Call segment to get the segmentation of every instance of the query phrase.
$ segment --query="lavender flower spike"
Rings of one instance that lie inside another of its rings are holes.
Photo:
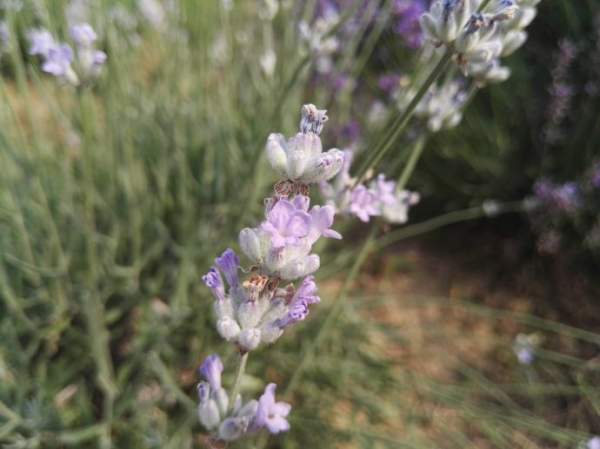
[[[223,369],[223,365],[218,355],[214,354],[207,357],[202,364],[199,369],[200,374],[208,381],[212,390],[216,391],[221,389],[221,376]]]
[[[238,269],[240,265],[240,261],[238,255],[231,249],[226,249],[221,256],[215,259],[215,262],[218,267],[223,273],[229,285],[233,288],[237,287],[239,284]]]
[[[266,386],[264,394],[259,398],[258,406],[252,427],[256,429],[266,427],[268,431],[274,434],[290,430],[289,422],[285,419],[288,415],[291,409],[291,405],[284,402],[275,402],[275,396],[276,384],[271,383]]]

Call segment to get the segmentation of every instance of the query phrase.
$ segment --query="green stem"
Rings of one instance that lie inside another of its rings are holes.
[[[371,251],[375,242],[375,237],[378,227],[373,225],[358,254],[334,302],[316,336],[303,352],[302,357],[299,364],[295,370],[284,392],[284,396],[289,396],[299,381],[304,371],[313,357],[319,346],[328,334],[328,332],[333,326],[335,320],[341,311],[344,304],[346,295],[354,280]]]
[[[249,352],[245,352],[245,353],[241,355],[238,370],[235,381],[233,387],[231,391],[230,400],[230,410],[233,410],[236,400],[237,396],[239,395],[241,384],[242,379],[244,375],[247,361]]]
[[[356,183],[360,182],[369,169],[377,165],[392,147],[405,128],[413,114],[416,108],[429,89],[445,70],[451,59],[452,53],[452,49],[447,49],[445,53],[434,68],[407,107],[391,125],[390,130],[382,140],[383,145],[377,145],[375,149],[371,154],[364,162],[360,168],[356,176]]]
[[[491,216],[485,210],[483,206],[479,206],[450,212],[419,223],[403,227],[395,231],[389,233],[377,240],[375,244],[375,250],[381,250],[390,245],[404,239],[429,232],[448,225],[461,222]],[[498,211],[494,213],[494,216],[506,213],[517,212],[523,211],[523,203],[519,201],[507,203],[498,204]]]
[[[406,185],[411,176],[422,153],[425,145],[425,138],[420,138],[415,144],[411,152],[409,159],[406,164],[400,176],[396,187],[397,191],[401,191]]]

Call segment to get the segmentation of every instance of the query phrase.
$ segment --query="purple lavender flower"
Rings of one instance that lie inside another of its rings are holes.
[[[82,24],[71,26],[70,33],[72,38],[75,43],[78,47],[90,48],[97,39],[97,35],[91,26],[86,23]]]
[[[200,374],[209,382],[210,386],[213,391],[217,391],[221,389],[221,374],[223,370],[223,365],[218,355],[214,354],[207,357],[203,362],[199,369]]]
[[[580,204],[579,189],[578,185],[574,182],[568,182],[555,189],[554,195],[554,199],[556,206],[560,209],[568,212],[574,210],[578,208]]]
[[[309,233],[309,242],[312,244],[321,236],[328,238],[342,239],[341,234],[331,228],[334,218],[335,212],[332,206],[326,205],[328,206],[315,206],[310,210],[311,226]]]
[[[271,383],[266,386],[264,394],[259,399],[258,406],[252,427],[257,428],[267,427],[268,431],[274,434],[287,431],[290,429],[289,423],[285,418],[289,415],[291,408],[290,404],[283,402],[275,402],[275,396],[276,384]]]
[[[533,190],[534,194],[539,201],[543,203],[552,202],[554,187],[552,183],[543,179],[538,181],[534,185]]]
[[[358,121],[354,120],[350,120],[346,124],[345,123],[341,129],[340,137],[350,144],[355,143],[360,140],[362,132],[361,127]]]
[[[60,44],[48,49],[45,60],[42,66],[42,70],[59,78],[66,78],[72,73],[71,64],[73,60],[73,51],[69,45],[65,44]]]
[[[397,74],[387,74],[381,76],[378,81],[378,85],[380,89],[384,91],[388,95],[393,95],[398,89],[400,85],[401,76]]]
[[[379,202],[385,205],[391,205],[396,202],[396,198],[395,194],[396,184],[394,181],[385,181],[385,175],[379,174],[376,181],[373,185],[373,191],[378,199]]]
[[[31,30],[28,34],[28,38],[30,42],[29,54],[32,55],[47,56],[50,50],[56,47],[56,43],[52,35],[46,30],[40,29],[38,30]]]
[[[377,196],[363,185],[359,185],[353,189],[351,193],[349,211],[358,217],[362,222],[368,222],[371,216],[376,216],[380,215],[380,211],[377,207]]]
[[[309,312],[309,305],[319,303],[321,299],[317,295],[317,287],[313,276],[307,276],[302,282],[291,299],[288,312],[286,316],[280,320],[277,321],[275,325],[282,329],[294,324],[305,319]]]
[[[580,190],[578,185],[574,182],[568,182],[561,185],[556,185],[546,180],[541,180],[536,182],[533,189],[537,200],[542,204],[548,207],[550,211],[555,210],[565,212],[572,212],[580,206]]]
[[[239,285],[238,269],[240,265],[240,260],[234,250],[230,249],[225,250],[221,256],[215,259],[215,262],[217,266],[223,273],[230,287],[234,288]]]
[[[394,32],[401,36],[408,47],[415,49],[421,47],[424,41],[424,37],[419,22],[420,17],[427,9],[424,0],[395,0],[393,5],[392,12],[395,22],[393,28]]]
[[[516,351],[516,355],[518,360],[521,364],[529,365],[533,363],[535,357],[534,354],[533,350],[530,348],[522,348]]]
[[[270,210],[267,215],[267,220],[261,224],[261,229],[270,235],[273,247],[280,248],[288,244],[297,244],[301,238],[306,237],[310,231],[311,217],[307,212],[298,207],[293,203],[284,199],[280,199]]]
[[[592,172],[591,176],[590,181],[593,187],[597,189],[600,188],[600,164],[596,164],[593,169]]]
[[[223,282],[221,276],[219,272],[216,268],[212,267],[207,274],[202,277],[202,279],[206,286],[210,289],[214,296],[217,301],[223,301],[225,298],[225,292]]]

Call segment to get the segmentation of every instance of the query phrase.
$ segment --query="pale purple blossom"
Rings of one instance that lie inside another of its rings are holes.
[[[317,287],[313,276],[307,276],[303,281],[294,294],[289,305],[289,310],[286,316],[276,322],[276,325],[282,329],[294,324],[305,319],[309,312],[309,305],[321,302],[320,299],[317,295]]]
[[[79,47],[91,47],[97,39],[97,35],[91,26],[87,23],[82,23],[84,24],[73,25],[70,30],[71,37],[76,45]]]
[[[378,85],[381,90],[388,95],[392,96],[391,95],[395,94],[400,86],[401,76],[398,74],[393,73],[380,76],[378,80]]]
[[[42,70],[47,73],[60,78],[66,78],[72,71],[71,64],[73,61],[73,50],[68,44],[60,44],[48,49],[46,54],[44,63],[42,65]]]
[[[276,434],[282,432],[288,431],[290,427],[289,423],[286,418],[289,414],[291,410],[291,405],[284,402],[276,402],[275,397],[276,384],[270,382],[267,386],[263,395],[259,398],[257,411],[254,418],[253,427],[258,428],[266,427],[270,433]]]
[[[222,271],[224,275],[226,280],[231,287],[237,287],[239,284],[238,270],[240,265],[240,260],[234,250],[230,249],[225,250],[221,256],[215,259],[215,262],[218,268]]]
[[[46,57],[51,49],[54,49],[57,45],[53,37],[49,31],[41,29],[35,29],[28,32],[28,38],[30,42],[29,55],[38,55],[44,57]]]
[[[6,22],[4,21],[0,21],[0,49],[4,49],[8,46],[10,38],[10,33],[9,28]]]
[[[427,6],[423,0],[395,0],[393,4],[392,11],[394,22],[393,28],[394,32],[401,36],[408,47],[415,49],[422,46],[424,39],[423,33],[420,26],[419,20],[422,14],[426,12]]]
[[[205,284],[211,291],[214,297],[219,301],[223,301],[225,297],[225,291],[222,279],[220,274],[218,270],[214,267],[209,269],[207,274],[202,277],[202,279]]]
[[[350,196],[349,212],[357,216],[362,222],[368,222],[372,216],[377,216],[381,214],[381,212],[377,206],[378,199],[375,193],[363,185],[359,185],[353,189]]]

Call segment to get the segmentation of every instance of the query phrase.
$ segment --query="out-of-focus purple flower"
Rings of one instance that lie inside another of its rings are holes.
[[[538,339],[535,334],[529,335],[523,334],[519,334],[515,339],[513,346],[513,351],[518,360],[520,364],[526,365],[530,365],[534,362],[536,349],[538,343]]]
[[[214,354],[207,357],[203,362],[199,369],[200,374],[208,381],[212,390],[216,391],[221,389],[221,376],[223,369],[223,365],[218,355]]]
[[[586,445],[586,449],[600,449],[600,436],[595,436],[588,440],[588,441]]]
[[[271,383],[266,386],[264,394],[259,399],[257,411],[252,425],[255,429],[266,427],[268,431],[274,434],[287,431],[291,428],[286,418],[290,412],[291,408],[290,404],[283,402],[275,402],[275,396],[276,384]]]
[[[580,189],[576,182],[568,182],[561,185],[556,185],[546,180],[540,180],[534,186],[534,193],[537,200],[548,208],[547,211],[554,211],[571,212],[577,209],[580,205]]]
[[[377,206],[377,197],[374,192],[362,185],[359,185],[353,189],[351,193],[349,211],[358,217],[362,222],[368,222],[371,216],[376,216],[380,215],[380,210]]]
[[[240,260],[234,250],[230,249],[225,250],[221,256],[215,259],[215,262],[217,266],[223,273],[229,285],[234,288],[238,286],[239,284],[238,270],[240,265]]]
[[[28,38],[30,42],[29,55],[38,55],[44,57],[46,57],[51,49],[55,48],[57,45],[53,37],[49,31],[41,29],[31,30],[28,34]]]
[[[293,203],[285,199],[280,199],[267,214],[267,220],[261,224],[261,229],[265,231],[270,235],[273,247],[282,247],[288,244],[294,244],[298,243],[299,239],[306,237],[310,231],[311,217],[306,211],[299,208]]]
[[[91,26],[86,23],[82,23],[84,24],[73,25],[70,30],[71,36],[75,44],[79,47],[91,47],[97,39],[97,35]]]
[[[395,181],[386,181],[384,174],[379,174],[373,186],[373,190],[379,202],[385,205],[390,205],[395,203],[396,199],[395,193],[396,185]]]
[[[73,58],[73,51],[69,45],[65,44],[60,44],[48,49],[48,50],[45,56],[46,58],[42,66],[42,70],[54,76],[62,78],[68,76],[71,71],[72,73],[71,65]]]
[[[217,301],[223,301],[225,298],[225,292],[223,282],[221,276],[219,272],[216,268],[212,267],[206,275],[202,276],[202,279],[206,286],[210,289],[214,296]]]
[[[518,360],[520,364],[530,365],[534,360],[534,354],[532,350],[530,349],[525,348],[518,350],[516,354]]]
[[[590,180],[591,183],[594,188],[600,188],[600,164],[596,164],[592,171],[591,175]]]
[[[360,139],[362,132],[359,122],[355,120],[351,120],[345,124],[342,128],[340,137],[350,143],[355,143]]]
[[[408,47],[415,49],[421,47],[424,41],[424,37],[419,23],[419,19],[422,14],[426,12],[427,6],[423,0],[395,0],[392,8],[392,12],[395,22],[393,28],[394,32],[401,36]]]
[[[388,95],[392,95],[396,92],[400,85],[401,76],[397,74],[387,74],[381,76],[378,81],[378,85],[380,89],[384,91]]]
[[[6,22],[4,21],[0,21],[0,49],[4,49],[8,46],[10,37],[10,34],[8,26]]]
[[[569,39],[564,39],[559,44],[559,48],[554,58],[555,62],[552,72],[552,83],[549,89],[550,96],[550,100],[546,115],[547,117],[546,123],[542,132],[545,142],[549,144],[555,144],[564,136],[560,126],[565,118],[568,114],[572,104],[572,99],[575,93],[575,90],[569,79],[569,73],[578,51],[577,47]]]
[[[538,180],[534,185],[533,190],[536,197],[540,202],[548,202],[552,200],[554,188],[553,184],[546,180]]]
[[[558,208],[565,211],[572,211],[577,208],[578,208],[580,204],[579,189],[578,185],[574,182],[568,182],[556,188],[555,195],[555,201]]]

